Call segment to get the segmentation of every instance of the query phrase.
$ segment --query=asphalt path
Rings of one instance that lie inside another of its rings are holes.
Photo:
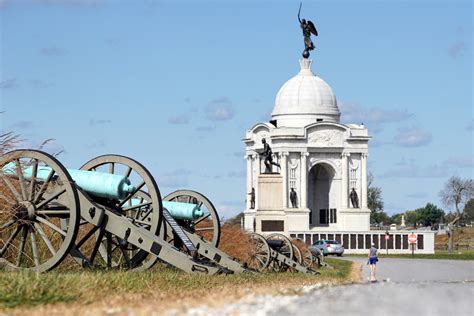
[[[474,261],[417,259],[402,259],[388,258],[379,260],[377,267],[377,283],[364,282],[360,284],[339,286],[307,288],[302,295],[286,296],[264,296],[254,297],[247,301],[230,304],[217,310],[210,309],[203,307],[190,310],[188,315],[300,315],[388,315],[419,316],[423,315],[464,316],[474,316]],[[369,277],[369,267],[365,264],[368,259],[347,257],[343,259],[361,262],[364,279]]]

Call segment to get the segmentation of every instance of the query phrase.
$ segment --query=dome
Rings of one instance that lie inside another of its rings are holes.
[[[276,97],[275,104],[272,114],[272,120],[277,120],[277,126],[300,127],[319,121],[339,122],[340,116],[340,112],[337,106],[336,98],[330,86],[322,79],[314,75],[311,69],[312,60],[306,59],[300,59],[301,70],[298,74],[286,82],[280,89]]]

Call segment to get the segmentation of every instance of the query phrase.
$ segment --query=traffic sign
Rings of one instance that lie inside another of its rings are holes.
[[[410,244],[416,244],[417,242],[417,235],[413,233],[408,235],[408,240]]]
[[[388,234],[385,235],[385,240],[389,240],[390,239],[390,235]]]

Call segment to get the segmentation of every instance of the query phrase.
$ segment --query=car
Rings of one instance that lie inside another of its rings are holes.
[[[314,242],[312,246],[309,247],[310,251],[315,255],[318,251],[322,252],[325,256],[330,254],[334,254],[338,256],[342,256],[344,252],[344,248],[340,243],[335,240],[319,240],[315,242]]]

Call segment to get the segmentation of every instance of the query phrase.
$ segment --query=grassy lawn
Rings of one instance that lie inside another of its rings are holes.
[[[350,277],[352,263],[339,260],[327,259],[334,269],[320,268],[321,275],[316,276],[299,273],[276,273],[272,272],[257,274],[245,274],[209,276],[187,274],[167,267],[157,267],[150,270],[141,272],[121,271],[91,271],[80,269],[60,272],[56,271],[40,274],[22,272],[16,273],[0,271],[0,309],[22,306],[31,306],[63,302],[89,304],[112,297],[118,297],[125,300],[129,296],[137,295],[155,300],[170,301],[195,297],[199,299],[210,293],[218,293],[224,296],[228,293],[235,293],[239,291],[262,287],[270,289],[269,293],[277,289],[322,283],[327,284],[346,283]]]
[[[415,250],[414,258],[423,259],[440,259],[461,260],[474,260],[474,250],[456,250],[450,253],[446,250],[435,250],[435,254],[417,254]],[[380,258],[412,258],[412,254],[390,254],[386,255],[384,251],[385,250],[381,250]],[[367,254],[344,254],[345,256],[358,257],[367,257]]]

